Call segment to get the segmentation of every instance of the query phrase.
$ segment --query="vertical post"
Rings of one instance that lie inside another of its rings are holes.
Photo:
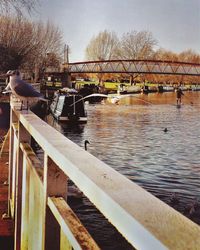
[[[65,74],[65,79],[66,80],[62,81],[62,88],[66,87],[71,88],[72,88],[71,75],[69,71],[69,46],[65,44],[64,49],[64,56],[63,67],[63,71]]]
[[[20,148],[20,144],[21,142],[25,142],[30,143],[30,136],[23,126],[19,120],[18,129],[18,151],[17,160],[16,179],[16,189],[15,208],[15,225],[14,244],[14,250],[20,250],[21,248],[21,227],[22,209],[22,183],[23,163],[23,153],[21,149]]]
[[[10,216],[11,210],[10,204],[12,197],[12,193],[13,177],[12,179],[13,173],[13,166],[14,148],[14,132],[13,123],[16,123],[18,119],[13,110],[11,106],[10,117],[10,130],[9,147],[9,172],[8,181],[9,185],[8,194],[8,213],[7,211],[8,216]]]
[[[66,237],[66,236],[61,229],[60,236],[61,234],[60,239],[60,250],[69,249],[67,250],[72,250],[72,245],[71,247],[70,243]]]
[[[133,75],[130,75],[129,82],[132,86],[133,84]]]
[[[65,44],[64,47],[64,59],[63,64],[65,65],[69,63],[69,46]]]
[[[62,87],[66,87],[71,88],[72,86],[71,79],[71,75],[68,71],[68,69],[65,73],[65,79],[62,83]]]
[[[52,250],[56,249],[60,249],[60,229],[59,225],[53,215],[47,204],[48,195],[49,196],[60,196],[64,198],[66,198],[67,192],[67,180],[68,178],[60,168],[53,162],[49,156],[45,154],[44,163],[44,198],[45,206],[44,204],[45,210],[45,236],[44,245],[46,250],[50,249]]]
[[[29,232],[29,204],[30,186],[30,167],[27,163],[27,161],[23,164],[22,183],[22,203],[23,205],[21,211],[22,220],[21,221],[21,249],[26,250],[24,249],[28,249],[28,244],[29,236],[28,238]]]

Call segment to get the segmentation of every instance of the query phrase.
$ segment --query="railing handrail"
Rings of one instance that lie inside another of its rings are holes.
[[[189,245],[192,249],[200,245],[200,227],[134,183],[74,143],[29,111],[17,111],[12,107],[14,113],[28,133],[34,138],[44,151],[45,155],[48,155],[59,167],[77,186],[89,199],[122,234],[132,245],[138,249],[182,249]]]

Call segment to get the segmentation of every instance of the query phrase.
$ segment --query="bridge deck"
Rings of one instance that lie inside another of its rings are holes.
[[[13,244],[14,226],[13,220],[9,219],[2,219],[2,215],[6,213],[7,213],[8,201],[8,185],[4,185],[6,184],[4,183],[8,181],[8,169],[9,171],[8,158],[9,156],[7,150],[7,146],[6,144],[5,151],[0,156],[0,249],[13,249],[12,244]]]

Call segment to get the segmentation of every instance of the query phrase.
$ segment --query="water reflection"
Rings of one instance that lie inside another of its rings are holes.
[[[150,105],[151,104],[155,105],[166,104],[175,105],[176,103],[176,93],[174,92],[166,92],[162,93],[146,94],[141,94],[133,95],[123,98],[120,99],[119,104],[134,105],[148,105],[148,101]],[[194,105],[199,103],[200,92],[196,91],[197,92],[184,92],[183,100],[183,104],[188,105]]]
[[[57,122],[50,114],[47,118],[47,122],[57,130],[61,132],[64,135],[73,141],[77,143],[81,141],[82,137],[82,135],[84,132],[85,124],[67,123],[61,122]]]
[[[64,133],[67,137],[82,147],[86,139],[90,141],[88,151],[103,161],[165,202],[190,218],[200,225],[200,206],[198,200],[200,200],[200,128],[199,124],[200,112],[200,92],[186,92],[181,109],[176,109],[176,98],[175,93],[152,94],[146,95],[136,95],[140,98],[143,98],[154,105],[148,105],[134,97],[125,98],[120,100],[119,105],[107,104],[87,105],[88,119],[88,123],[84,127],[81,133],[68,130]],[[167,128],[168,132],[163,132],[164,128]]]

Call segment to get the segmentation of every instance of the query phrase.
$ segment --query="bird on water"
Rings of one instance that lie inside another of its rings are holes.
[[[40,100],[47,102],[47,100],[43,98],[42,94],[35,90],[33,86],[32,85],[27,83],[21,79],[20,72],[17,70],[10,70],[5,74],[10,77],[10,79],[7,87],[5,88],[7,89],[11,89],[12,94],[16,95],[21,101],[21,109],[22,111],[22,106],[24,101],[26,101],[27,105],[27,110],[28,108],[29,102],[32,102]]]
[[[87,140],[85,140],[84,143],[84,147],[87,152],[87,144],[89,144],[91,143]]]

